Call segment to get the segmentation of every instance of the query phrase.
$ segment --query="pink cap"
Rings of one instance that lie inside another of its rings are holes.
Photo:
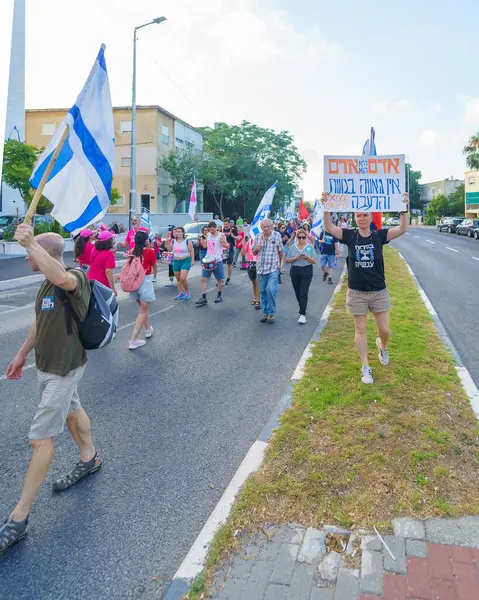
[[[88,229],[85,229],[80,232],[80,236],[84,238],[90,237],[94,232],[91,230],[87,228]]]
[[[100,241],[106,241],[111,239],[115,237],[115,236],[112,232],[105,230],[106,231],[101,231],[98,235],[97,239]]]

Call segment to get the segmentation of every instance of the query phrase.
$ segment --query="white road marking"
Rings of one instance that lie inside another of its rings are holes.
[[[432,244],[435,244],[435,242],[431,240],[427,239],[426,240],[426,241]]]
[[[472,258],[475,260],[479,261],[479,258],[474,256]]]
[[[445,247],[451,251],[458,253],[459,253],[459,250],[449,247]]]
[[[415,235],[414,237],[420,239],[420,236]]]

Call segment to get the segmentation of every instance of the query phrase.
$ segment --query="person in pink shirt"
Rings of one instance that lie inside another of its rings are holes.
[[[135,238],[136,232],[140,229],[140,217],[133,217],[132,222],[132,228],[127,234],[123,243],[118,243],[118,247],[126,248],[130,250],[135,247]],[[143,230],[145,228],[141,228]]]
[[[258,283],[257,279],[256,262],[256,257],[253,253],[254,242],[253,238],[247,238],[245,236],[241,242],[242,245],[241,252],[244,261],[250,261],[250,266],[247,270],[248,275],[253,287],[254,297],[253,301],[251,301],[251,305],[253,305],[258,311],[261,307],[260,302],[260,295]],[[251,261],[255,261],[254,265],[251,264]]]
[[[95,280],[110,288],[117,297],[117,292],[115,288],[113,270],[116,266],[115,255],[113,249],[114,235],[109,231],[103,231],[99,233],[93,250],[90,269],[88,273],[89,280]]]
[[[75,242],[74,251],[74,260],[79,263],[80,268],[86,273],[91,263],[91,257],[94,249],[93,240],[95,232],[89,229],[83,229],[80,233]]]

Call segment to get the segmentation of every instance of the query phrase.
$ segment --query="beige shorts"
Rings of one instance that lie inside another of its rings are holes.
[[[78,411],[81,407],[77,389],[78,384],[83,374],[86,364],[71,371],[65,377],[37,370],[40,401],[38,408],[30,428],[29,439],[34,440],[50,438],[63,432],[68,413]]]
[[[369,312],[376,313],[388,311],[391,309],[391,305],[389,293],[387,289],[379,291],[363,291],[348,289],[346,303],[347,312],[353,315],[363,315]]]

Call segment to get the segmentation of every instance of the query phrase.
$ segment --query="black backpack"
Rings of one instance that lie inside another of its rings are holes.
[[[80,321],[74,310],[73,310],[66,291],[56,286],[54,287],[55,293],[62,303],[65,311],[66,325],[68,335],[72,335],[72,318],[78,327],[80,341],[86,350],[91,350],[101,348],[109,344],[115,338],[118,323],[119,309],[119,305],[116,297],[111,289],[97,281],[90,281],[91,288],[91,292],[87,314],[84,320]]]

